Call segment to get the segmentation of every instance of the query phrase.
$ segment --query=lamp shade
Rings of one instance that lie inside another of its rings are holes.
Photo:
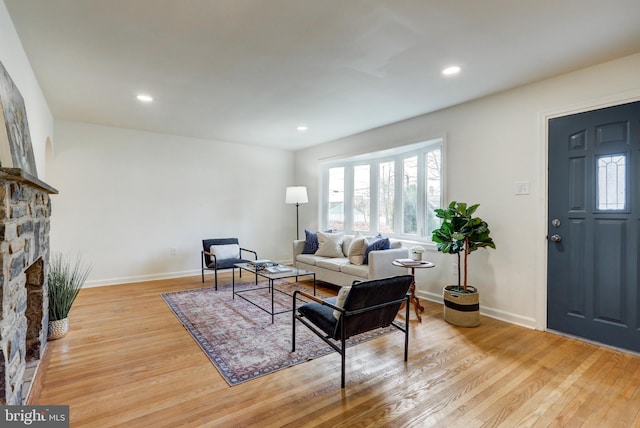
[[[292,186],[286,188],[286,196],[285,203],[290,204],[297,204],[308,203],[308,199],[306,186]]]

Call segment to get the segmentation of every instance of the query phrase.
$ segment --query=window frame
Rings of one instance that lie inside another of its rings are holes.
[[[321,164],[320,226],[324,230],[329,229],[329,169],[344,167],[344,189],[343,232],[350,235],[359,232],[354,229],[353,203],[354,199],[354,170],[356,166],[369,165],[370,176],[369,180],[370,192],[369,199],[370,211],[369,215],[370,221],[370,231],[359,231],[365,235],[377,234],[379,230],[379,180],[380,164],[392,161],[394,165],[394,205],[393,232],[381,232],[386,236],[407,241],[420,242],[430,244],[432,231],[428,229],[428,215],[426,191],[428,187],[427,176],[427,154],[436,150],[440,150],[440,165],[439,208],[443,207],[445,198],[446,168],[446,141],[445,137],[438,137],[416,143],[397,147],[390,149],[326,161]],[[403,232],[403,160],[417,155],[417,201],[416,212],[417,230],[416,234]]]

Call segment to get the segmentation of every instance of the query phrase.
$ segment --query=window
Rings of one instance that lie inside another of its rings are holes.
[[[378,211],[378,229],[380,232],[393,233],[394,221],[395,182],[395,174],[394,169],[395,163],[392,161],[388,161],[379,163],[379,172]]]
[[[624,210],[626,199],[626,156],[622,153],[621,155],[603,156],[597,158],[597,204],[598,210]]]
[[[328,208],[327,212],[328,216],[327,227],[333,230],[344,230],[344,220],[345,216],[344,205],[344,198],[345,194],[344,187],[344,167],[338,167],[334,168],[330,168],[328,174],[329,182],[328,191],[329,189],[328,200]]]
[[[443,206],[443,138],[434,140],[330,162],[323,165],[323,174],[322,227],[349,233],[361,232],[365,234],[374,234],[380,232],[388,236],[404,239],[420,241],[430,241],[432,231],[440,225],[432,211]]]
[[[369,219],[370,215],[370,165],[359,165],[354,167],[354,195],[353,218],[354,219],[353,228],[356,231],[366,231],[370,230],[370,223]]]
[[[405,234],[415,234],[417,230],[417,217],[418,213],[417,206],[417,156],[413,156],[403,159],[403,187],[402,191],[403,205],[403,225],[402,229]]]

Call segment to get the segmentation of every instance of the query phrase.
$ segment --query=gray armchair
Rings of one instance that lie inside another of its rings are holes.
[[[206,239],[202,240],[203,248],[201,252],[201,269],[202,281],[204,284],[204,270],[213,270],[215,274],[215,288],[217,291],[218,281],[218,270],[223,269],[227,269],[234,268],[235,263],[248,263],[250,260],[243,258],[243,253],[248,253],[253,254],[253,260],[257,260],[257,252],[240,247],[239,242],[237,238],[216,238],[214,239]],[[242,271],[240,268],[240,276],[242,276]]]
[[[404,275],[394,277],[353,283],[342,307],[337,304],[337,297],[329,298],[323,300],[303,291],[295,291],[293,295],[292,352],[295,352],[295,342],[296,320],[307,327],[341,355],[341,387],[345,388],[345,355],[346,351],[345,342],[350,337],[368,331],[392,325],[405,333],[404,356],[404,362],[408,360],[409,320],[409,298],[408,291],[413,279],[412,275]],[[403,302],[405,303],[405,324],[400,323],[394,320]],[[301,295],[313,301],[296,308],[297,296]]]

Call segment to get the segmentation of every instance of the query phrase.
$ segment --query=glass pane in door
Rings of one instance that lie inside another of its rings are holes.
[[[601,156],[597,158],[597,206],[598,210],[624,210],[626,207],[626,155],[614,155],[612,156]]]

